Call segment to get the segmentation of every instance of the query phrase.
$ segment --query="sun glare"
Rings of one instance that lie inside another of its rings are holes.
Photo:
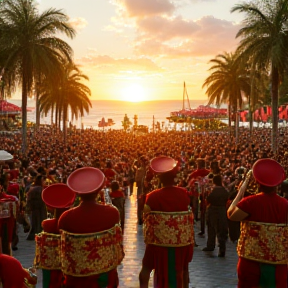
[[[122,94],[122,98],[124,101],[135,102],[140,102],[146,100],[145,96],[145,92],[143,87],[141,85],[137,84],[131,84],[123,89]]]

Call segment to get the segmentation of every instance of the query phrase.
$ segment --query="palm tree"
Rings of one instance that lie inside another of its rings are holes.
[[[84,116],[84,112],[89,113],[89,107],[92,107],[89,97],[91,93],[90,89],[81,82],[84,80],[89,80],[89,78],[81,72],[79,68],[75,64],[70,62],[63,63],[63,72],[61,76],[55,84],[57,85],[52,85],[48,78],[45,79],[42,84],[42,94],[40,91],[40,98],[39,96],[40,106],[40,110],[46,113],[51,109],[55,108],[57,117],[59,122],[62,118],[64,137],[64,141],[66,141],[66,129],[68,114],[68,109],[70,108],[72,118],[77,120],[79,116]]]
[[[3,53],[0,53],[0,93],[0,98],[2,99],[6,98],[10,98],[13,92],[15,92],[15,87],[12,87],[9,82],[9,80],[7,76],[9,74],[9,70],[8,66],[5,70],[3,67],[4,65],[2,64],[6,61],[7,57],[8,56]],[[1,22],[0,20],[0,24],[1,26]]]
[[[249,77],[246,67],[237,61],[237,55],[234,53],[230,53],[224,52],[224,54],[220,54],[216,56],[217,57],[209,61],[213,66],[208,70],[212,72],[211,75],[206,78],[202,87],[207,87],[206,93],[209,99],[209,104],[215,103],[218,107],[219,106],[224,103],[228,103],[229,127],[231,127],[231,112],[236,114],[238,109],[242,107],[243,101],[243,96],[248,95],[250,90]]]
[[[265,99],[267,91],[269,84],[267,71],[264,69],[257,69],[259,68],[252,66],[254,65],[249,65],[249,60],[245,60],[245,56],[241,61],[247,61],[250,73],[250,87],[251,87],[249,96],[248,97],[249,119],[250,132],[250,136],[252,135],[253,129],[253,114],[257,108],[266,104]],[[241,55],[238,57],[240,58],[243,56]]]
[[[9,80],[9,83],[13,86],[21,85],[22,93],[22,151],[26,154],[27,142],[27,99],[32,93],[35,80],[35,75],[49,75],[53,74],[55,76],[61,72],[61,59],[64,58],[71,60],[72,50],[70,46],[64,41],[55,36],[60,32],[71,38],[75,36],[75,31],[67,22],[68,18],[61,10],[49,9],[40,14],[36,7],[35,1],[21,0],[2,0],[0,7],[0,54],[6,55],[6,58],[2,65],[6,71],[11,72],[6,76]]]
[[[288,36],[287,32],[288,16],[288,0],[270,0],[268,1],[261,1],[238,4],[233,7],[231,12],[238,12],[245,13],[245,18],[243,21],[243,26],[236,35],[236,37],[241,37],[241,41],[237,50],[246,57],[251,59],[252,65],[265,69],[266,68],[270,72],[271,90],[272,114],[272,149],[275,154],[277,150],[278,120],[278,90],[280,82],[286,67],[287,67],[288,51]]]
[[[279,88],[279,99],[280,105],[287,104],[288,102],[288,71],[286,71],[284,75],[283,80]]]

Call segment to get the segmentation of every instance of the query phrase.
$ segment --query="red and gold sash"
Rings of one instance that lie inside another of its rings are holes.
[[[35,236],[36,248],[34,261],[34,265],[38,268],[40,268],[50,270],[61,270],[60,249],[60,236],[59,234],[55,234],[43,232],[40,233]]]
[[[114,227],[108,230],[89,234],[74,234],[61,230],[61,255],[62,269],[63,273],[72,276],[81,277],[99,274],[115,269],[121,262],[124,257],[124,253],[122,243],[122,231],[119,225],[115,225]]]
[[[288,264],[288,226],[284,224],[263,223],[250,221],[242,221],[241,224],[241,234],[239,239],[237,248],[238,256],[241,257],[259,262],[271,264]]]
[[[144,231],[144,240],[146,244],[151,244],[159,246],[172,247],[177,247],[186,246],[194,243],[193,213],[188,211],[180,212],[171,212],[151,211],[148,213],[144,214],[143,233]]]

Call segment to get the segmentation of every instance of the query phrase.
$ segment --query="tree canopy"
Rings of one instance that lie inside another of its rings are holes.
[[[27,98],[32,94],[35,81],[40,74],[49,75],[56,77],[61,73],[61,67],[63,60],[72,61],[73,50],[66,42],[56,36],[63,33],[70,38],[75,37],[75,30],[68,24],[68,16],[64,14],[61,10],[49,9],[41,13],[37,9],[35,2],[26,0],[3,0],[0,5],[0,72],[2,70],[5,78],[5,84],[11,87],[21,86],[22,94],[22,150],[25,154],[27,145]]]

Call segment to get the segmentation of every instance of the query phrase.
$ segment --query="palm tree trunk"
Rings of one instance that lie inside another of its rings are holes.
[[[278,96],[279,78],[279,74],[277,68],[275,68],[272,62],[271,82],[271,92],[272,112],[272,131],[271,135],[272,145],[272,150],[274,154],[274,156],[277,152],[278,144],[277,139],[278,141],[278,117],[279,119],[278,112]]]
[[[62,112],[59,107],[58,114],[59,112],[58,117],[58,126],[60,132],[61,129],[61,124]]]
[[[56,105],[55,110],[55,120],[56,130],[58,127],[58,117],[59,111]]]
[[[236,111],[235,116],[235,140],[237,146],[239,139],[239,113],[240,112]]]
[[[37,88],[36,91],[36,131],[38,131],[40,126],[40,108],[39,93]]]
[[[252,108],[249,103],[249,125],[250,137],[252,136],[253,130],[253,121],[254,123],[253,114]]]
[[[67,137],[67,121],[68,107],[65,107],[63,113],[63,137],[64,143],[66,143]]]
[[[231,105],[229,101],[228,108],[228,124],[230,136],[231,138]]]
[[[250,75],[251,86],[250,90],[249,103],[249,123],[250,137],[252,136],[253,128],[253,120],[254,102],[254,87],[255,83],[254,76],[254,67],[252,67]]]
[[[27,85],[27,81],[26,77],[25,72],[23,72],[22,81],[22,152],[25,156],[26,155],[27,147],[27,96],[28,90]]]
[[[51,108],[51,119],[50,117],[51,126],[53,126],[54,120],[53,121],[54,113],[54,104]]]
[[[234,131],[233,135],[236,139],[237,132],[238,133],[237,129],[238,129],[237,127],[239,126],[238,119],[239,121],[237,107],[237,102],[235,103],[234,101],[233,106],[233,112],[235,120],[234,123]]]
[[[39,93],[40,77],[40,73],[37,73],[36,84],[35,86],[36,90],[36,120],[35,127],[36,129],[34,130],[38,131],[40,126],[40,108]]]

